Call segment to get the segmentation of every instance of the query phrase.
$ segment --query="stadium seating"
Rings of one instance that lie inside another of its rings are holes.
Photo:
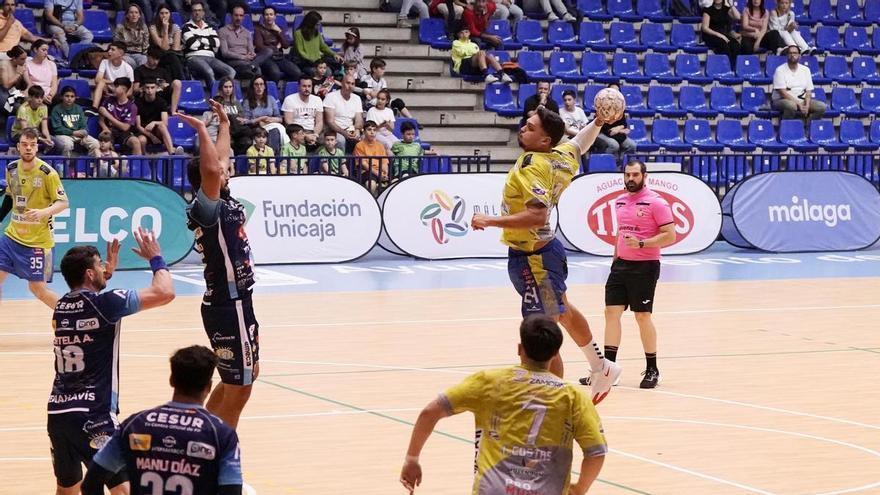
[[[574,54],[570,52],[554,51],[550,56],[550,61],[549,65],[550,73],[554,78],[563,80],[568,83],[583,83],[589,80],[588,76],[581,75]]]
[[[685,122],[684,135],[684,140],[691,145],[697,147],[698,150],[704,152],[720,152],[724,150],[724,145],[720,143],[713,137],[711,128],[708,121],[703,119],[689,119]]]
[[[563,21],[553,21],[549,23],[547,30],[548,32],[548,39],[549,43],[558,48],[564,50],[583,50],[585,45],[578,40],[571,23]]]
[[[700,63],[698,56],[694,54],[679,54],[675,60],[675,74],[682,77],[691,84],[702,85],[709,84],[714,80],[705,74]]]
[[[514,117],[522,115],[522,109],[518,107],[514,98],[510,85],[499,83],[486,85],[484,93],[484,110],[491,111],[503,116]]]
[[[203,85],[201,81],[183,80],[181,88],[181,95],[179,103],[179,108],[185,112],[194,114],[204,112],[209,110]]]
[[[622,53],[616,53],[613,58],[612,65],[612,72],[617,78],[622,79],[630,83],[646,83],[650,82],[650,77],[645,76],[641,71],[638,62],[637,56],[632,54]]]
[[[504,19],[495,19],[490,21],[490,23],[486,30],[487,33],[500,37],[502,40],[504,49],[516,50],[521,49],[523,45],[513,38],[511,27],[508,20]]]
[[[719,113],[709,108],[705,93],[702,87],[698,86],[685,85],[680,88],[679,99],[680,107],[693,116],[699,118],[715,118]]]
[[[637,12],[642,16],[646,17],[651,23],[665,23],[672,22],[673,17],[667,13],[663,5],[661,4],[662,0],[637,0],[636,7]],[[644,26],[652,24],[645,23],[642,27],[644,30]]]
[[[640,22],[643,20],[643,16],[634,10],[632,0],[606,0],[607,4],[607,10],[608,14],[613,16],[618,19],[627,23]]]
[[[636,117],[650,117],[654,115],[654,111],[647,108],[641,90],[640,86],[623,86],[619,89],[624,96],[626,104],[626,110],[627,114]]]
[[[644,23],[640,29],[640,43],[655,52],[670,53],[674,52],[678,49],[671,45],[668,41],[664,26],[660,24]]]
[[[610,28],[610,43],[618,49],[629,52],[633,52],[640,53],[645,51],[646,47],[639,42],[635,30],[634,25],[630,23],[620,22],[612,22]]]
[[[586,21],[581,23],[579,30],[579,42],[590,50],[595,51],[610,52],[615,50],[615,46],[609,43],[605,34],[604,28],[602,23]]]
[[[577,0],[577,10],[583,15],[592,20],[599,21],[609,21],[613,19],[613,16],[608,14],[601,0]]]
[[[581,65],[581,74],[596,82],[603,83],[611,83],[618,82],[619,78],[611,74],[604,54],[600,53],[594,53],[584,52],[582,56]]]
[[[681,152],[690,151],[691,145],[683,141],[679,133],[678,127],[676,121],[665,119],[655,119],[652,128],[652,138],[654,142],[660,145],[668,151]]]
[[[670,86],[658,85],[651,85],[648,90],[648,108],[652,109],[655,113],[659,113],[664,117],[683,117],[687,115],[687,111],[680,108],[677,103]]]
[[[670,34],[671,44],[677,48],[686,52],[695,54],[708,52],[708,48],[698,41],[694,27],[686,24],[673,24]]]
[[[673,73],[672,68],[670,64],[668,55],[660,53],[647,53],[644,57],[644,62],[645,76],[662,84],[680,84],[683,78]]]
[[[823,119],[825,120],[813,120],[810,124],[810,141],[820,146],[827,152],[842,152],[848,149],[849,145],[840,141],[836,135],[835,129],[831,120]]]
[[[180,146],[189,152],[193,150],[197,140],[196,131],[177,116],[171,116],[168,121],[168,129],[175,146]]]
[[[601,172],[614,172],[618,170],[616,160],[614,156],[609,154],[592,153],[589,155],[588,170],[590,173]]]
[[[780,121],[779,132],[779,141],[786,145],[801,153],[818,151],[818,145],[809,141],[806,136],[805,125],[804,121],[799,119],[784,119]]]
[[[605,86],[597,85],[587,85],[584,90],[582,105],[586,114],[589,115],[595,111],[593,104],[596,96],[598,92],[605,88]]]
[[[628,137],[636,143],[638,152],[654,152],[659,150],[660,146],[652,141],[649,135],[648,135],[644,121],[637,119],[628,119],[627,124],[630,131]]]
[[[710,92],[710,108],[722,114],[728,118],[740,118],[748,116],[749,112],[743,109],[738,101],[733,88],[725,86],[714,86]]]
[[[865,131],[864,124],[859,120],[842,120],[840,126],[840,138],[842,142],[847,144],[852,147],[857,151],[871,152],[880,149],[880,143],[876,143],[869,141]]]
[[[549,50],[553,48],[553,44],[547,41],[543,30],[539,21],[532,19],[523,19],[516,24],[516,40],[521,43],[526,47],[532,50]]]
[[[772,76],[765,75],[757,55],[741,55],[737,57],[736,74],[737,76],[753,85],[765,85],[772,83]]]
[[[539,51],[530,51],[522,50],[517,53],[517,61],[521,69],[525,71],[530,81],[548,81],[552,82],[555,78],[551,75],[547,73],[543,58],[543,53]]]
[[[857,100],[854,89],[840,86],[833,89],[831,97],[831,108],[844,115],[849,118],[860,118],[869,116],[870,112],[861,108]]]
[[[93,41],[97,43],[106,43],[112,41],[113,35],[108,17],[106,12],[101,10],[85,10],[84,15],[83,26],[90,30],[94,37]]]
[[[745,152],[750,153],[756,150],[756,145],[748,142],[745,137],[741,122],[738,120],[732,120],[724,119],[718,121],[716,132],[718,142],[723,144],[734,152]]]
[[[738,85],[743,82],[743,78],[735,74],[732,69],[730,64],[730,60],[726,55],[708,54],[706,60],[706,65],[705,72],[708,77],[723,84],[730,85]]]
[[[762,119],[754,119],[749,122],[748,133],[749,142],[758,146],[765,152],[782,152],[787,150],[788,146],[780,142],[777,137],[777,133],[771,121]]]

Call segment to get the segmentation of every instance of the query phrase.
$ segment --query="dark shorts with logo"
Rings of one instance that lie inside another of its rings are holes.
[[[543,247],[533,252],[526,252],[509,249],[508,267],[509,277],[515,288],[522,298],[521,312],[524,317],[533,314],[542,314],[550,316],[556,316],[562,314],[566,311],[563,301],[563,297],[567,288],[565,283],[568,273],[566,253],[562,243],[557,239],[553,239]]]
[[[59,486],[68,487],[74,486],[83,479],[83,465],[88,465],[92,458],[103,445],[110,439],[117,427],[114,418],[107,413],[97,414],[86,412],[70,412],[61,414],[49,414],[47,428],[50,441],[50,447],[55,477]],[[126,470],[122,470],[114,476],[108,486],[112,487],[127,480]]]
[[[259,325],[255,317],[251,297],[220,303],[212,303],[202,302],[201,311],[204,327],[213,349],[218,358],[218,371],[223,383],[233,385],[252,385],[254,378],[254,368],[259,359]]]
[[[618,258],[612,264],[610,273],[605,286],[605,306],[627,306],[634,312],[652,312],[656,286],[660,273],[660,260],[642,261],[629,261]]]

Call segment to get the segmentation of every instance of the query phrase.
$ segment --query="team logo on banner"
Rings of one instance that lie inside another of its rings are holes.
[[[464,237],[468,232],[468,224],[465,220],[466,202],[462,197],[457,195],[452,197],[442,190],[434,190],[430,196],[432,202],[425,206],[420,213],[420,219],[423,225],[429,226],[434,239],[437,244],[447,244],[451,237]]]

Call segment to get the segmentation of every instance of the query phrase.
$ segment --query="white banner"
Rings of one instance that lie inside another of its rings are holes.
[[[388,192],[383,205],[383,220],[388,239],[394,245],[387,248],[392,252],[401,251],[416,257],[430,259],[445,259],[475,257],[506,258],[508,247],[500,242],[501,229],[491,228],[481,231],[473,231],[470,224],[474,212],[498,217],[506,173],[470,173],[466,174],[434,174],[415,176],[399,182]],[[552,225],[556,226],[557,219],[555,213],[551,218]]]
[[[596,173],[577,177],[562,195],[558,206],[560,229],[567,240],[579,250],[596,255],[612,256],[617,233],[617,220],[614,210],[614,202],[617,196],[625,192],[623,173]],[[722,224],[721,207],[716,195],[708,186],[697,178],[688,174],[669,172],[649,173],[647,177],[648,187],[662,196],[671,205],[677,236],[677,243],[663,249],[663,254],[686,254],[698,252],[708,248],[717,238]]]
[[[231,195],[244,204],[248,215],[247,230],[256,264],[344,262],[363,256],[375,246],[381,230],[381,213],[375,200],[364,187],[354,181],[334,176],[311,175],[307,176],[244,176],[232,178],[230,184]]]

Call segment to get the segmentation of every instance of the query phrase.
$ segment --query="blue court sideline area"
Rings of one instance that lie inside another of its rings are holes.
[[[351,263],[314,265],[270,265],[257,267],[258,282],[255,293],[282,293],[397,290],[474,287],[509,287],[505,259],[474,259],[439,261],[416,260],[391,254],[377,247],[368,255]],[[719,242],[700,254],[664,257],[661,280],[668,282],[687,282],[838,277],[880,277],[880,242],[867,250],[848,252],[771,254],[739,249],[723,242]],[[569,284],[604,284],[611,259],[569,252]],[[193,254],[172,268],[178,295],[200,295],[203,289],[202,268]],[[113,277],[109,287],[135,288],[148,285],[151,277],[149,271],[119,271]],[[31,299],[25,283],[10,275],[3,289],[3,299]],[[52,287],[61,294],[67,290],[61,274],[56,272]]]

